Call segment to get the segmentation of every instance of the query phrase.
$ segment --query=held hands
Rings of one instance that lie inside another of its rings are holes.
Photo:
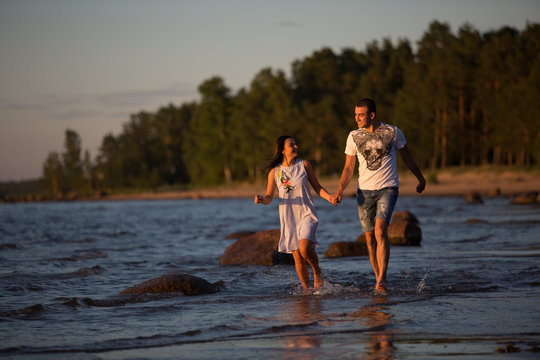
[[[337,192],[335,193],[330,195],[328,200],[331,204],[335,206],[341,202],[342,198],[342,194],[341,194]]]
[[[333,194],[328,196],[327,200],[333,205],[335,206],[341,202],[342,198],[342,194],[340,194],[337,192]],[[257,204],[265,204],[264,202],[265,196],[262,196],[257,194],[254,198],[254,203]]]

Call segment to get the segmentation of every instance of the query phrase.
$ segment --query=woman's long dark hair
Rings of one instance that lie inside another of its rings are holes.
[[[272,159],[267,162],[264,168],[264,172],[267,173],[275,167],[283,162],[283,153],[282,153],[284,148],[285,142],[288,138],[292,138],[292,136],[288,135],[282,135],[277,138],[275,142],[274,155]]]

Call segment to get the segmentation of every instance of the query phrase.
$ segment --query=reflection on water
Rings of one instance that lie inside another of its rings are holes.
[[[325,309],[331,312],[323,312],[323,298],[316,296],[300,296],[293,301],[284,303],[289,308],[281,313],[282,321],[288,324],[290,331],[282,337],[284,351],[281,355],[283,359],[295,359],[308,360],[318,358],[321,352],[319,348],[332,345],[327,339],[334,333],[328,329],[339,323],[343,323],[343,314],[339,313],[340,308],[332,309]],[[396,349],[392,341],[392,335],[391,324],[394,319],[387,305],[387,296],[379,296],[372,298],[368,304],[362,306],[357,310],[347,315],[347,322],[352,322],[345,332],[355,333],[354,329],[358,329],[357,335],[359,342],[351,339],[351,343],[365,344],[363,353],[366,359],[389,360],[395,357]],[[366,329],[365,333],[362,329]]]
[[[283,337],[284,348],[288,350],[283,355],[283,359],[290,359],[309,360],[315,358],[316,352],[312,351],[304,351],[308,349],[315,349],[321,347],[321,335],[319,330],[314,326],[305,334],[299,333],[293,333],[289,336]],[[291,318],[286,321],[298,325],[317,325],[316,322],[321,318],[322,314],[321,308],[322,306],[320,298],[311,296],[300,296],[291,304],[292,310],[290,313]]]
[[[377,327],[381,329],[369,335],[370,345],[367,354],[369,359],[377,359],[386,360],[393,359],[395,354],[395,347],[393,346],[391,334],[386,325],[390,324],[393,315],[387,313],[388,308],[381,306],[374,306],[365,312],[365,321],[368,326]],[[382,301],[387,299],[378,298],[377,301]]]
[[[369,342],[366,346],[366,359],[389,360],[394,358],[396,350],[392,342],[392,335],[389,326],[393,318],[389,311],[388,307],[384,306],[387,300],[387,296],[378,296],[373,298],[372,304],[362,306],[359,310],[350,315],[360,320],[361,324],[373,330],[368,333]]]

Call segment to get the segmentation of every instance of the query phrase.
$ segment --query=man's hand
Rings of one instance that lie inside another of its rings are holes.
[[[417,185],[416,190],[418,193],[422,193],[424,191],[426,184],[425,180],[421,179],[423,180],[418,182],[420,183]]]
[[[336,205],[340,203],[342,199],[342,195],[338,192],[334,193],[335,194],[330,195],[330,199],[329,201],[334,205]]]

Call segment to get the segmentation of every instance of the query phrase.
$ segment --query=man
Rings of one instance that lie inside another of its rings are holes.
[[[398,150],[405,164],[418,179],[417,192],[420,193],[425,189],[426,181],[407,147],[404,135],[397,127],[379,122],[376,118],[376,106],[373,100],[365,98],[358,102],[355,108],[355,119],[359,129],[351,131],[348,136],[345,151],[346,159],[338,189],[332,196],[332,200],[341,201],[343,194],[353,175],[357,157],[359,162],[359,170],[357,198],[359,216],[366,240],[370,260],[376,279],[375,292],[384,293],[386,288],[386,279],[387,269],[390,252],[387,230],[398,195],[398,181],[396,149]]]

